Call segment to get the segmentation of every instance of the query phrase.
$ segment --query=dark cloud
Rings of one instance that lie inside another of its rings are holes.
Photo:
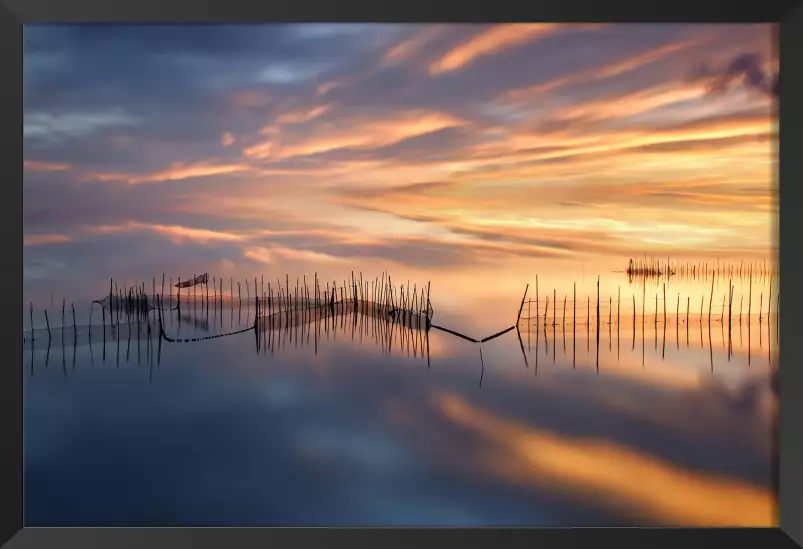
[[[238,231],[254,229],[296,229],[302,226],[308,228],[311,224],[291,221],[294,213],[285,211],[278,204],[275,211],[264,208],[260,217],[254,217],[233,205],[226,210],[215,197],[222,199],[244,196],[253,191],[253,182],[249,177],[213,176],[202,178],[192,178],[164,183],[146,183],[131,185],[124,182],[100,181],[78,182],[70,179],[74,174],[27,172],[24,177],[23,194],[23,225],[26,232],[64,233],[69,234],[89,226],[117,225],[129,222],[198,228],[221,231]],[[264,177],[264,189],[269,191],[275,178]]]
[[[725,65],[717,67],[706,63],[700,64],[690,76],[695,79],[710,79],[710,91],[715,94],[723,94],[731,87],[735,85],[742,85],[748,89],[769,95],[777,94],[778,74],[765,68],[766,57],[759,52],[744,52],[737,55]]]
[[[327,32],[305,32],[305,26],[271,25],[74,25],[64,26],[34,25],[26,27],[26,152],[68,159],[73,163],[88,162],[125,168],[137,163],[144,167],[176,160],[186,160],[221,153],[219,144],[222,132],[253,133],[277,115],[284,102],[300,95],[314,95],[316,82],[359,66],[376,56],[377,43],[389,42],[400,30],[370,26],[329,27]],[[232,95],[243,90],[265,93],[276,99],[270,106],[262,106],[258,113],[232,105]],[[124,137],[136,144],[136,152],[113,147],[113,137]],[[77,130],[86,134],[79,144],[74,142]],[[125,125],[114,119],[126,118]]]

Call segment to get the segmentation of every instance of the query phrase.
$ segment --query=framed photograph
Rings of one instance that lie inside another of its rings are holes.
[[[802,8],[789,1],[742,8],[731,4],[656,6],[585,2],[527,7],[324,4],[260,6],[236,2],[111,4],[37,1],[0,6],[5,208],[7,329],[3,434],[11,440],[0,483],[6,501],[1,542],[9,547],[90,546],[108,547],[421,543],[686,544],[764,543],[801,546],[800,376],[794,334],[798,298],[796,253],[779,254],[796,221],[802,123],[800,62]]]

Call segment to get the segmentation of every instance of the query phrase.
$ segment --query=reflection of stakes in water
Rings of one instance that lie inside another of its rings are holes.
[[[538,368],[538,353],[540,338],[540,330],[537,322],[535,326],[536,330],[536,347],[535,356],[534,375],[537,376]]]
[[[752,264],[749,270],[749,279],[748,284],[749,288],[748,305],[748,313],[747,317],[748,329],[748,335],[750,332],[749,328],[752,317],[751,315],[752,295]]]
[[[556,296],[556,291],[557,290],[553,289],[553,327],[556,326],[556,309],[557,305]],[[553,347],[554,345],[554,339],[553,337]]]
[[[600,278],[598,275],[597,288],[596,321],[596,366],[597,374],[599,374],[599,349],[600,327]]]
[[[482,355],[482,350],[480,347],[481,370],[481,374],[479,382],[479,387],[481,388],[483,378],[484,374],[484,363]]]
[[[655,300],[654,323],[655,346],[655,350],[657,351],[658,347],[657,343],[658,343],[657,333],[658,333],[657,325],[658,321],[658,308],[657,310],[658,303],[657,298],[657,294],[656,292]]]
[[[633,338],[631,352],[635,351],[636,331],[636,311],[635,294],[633,294],[633,308],[632,331],[632,340]]]
[[[554,297],[555,290],[553,290],[553,321],[552,325],[553,333],[553,363],[557,362],[556,361],[556,325],[557,327],[556,318],[556,301]]]
[[[62,336],[61,340],[62,344],[62,365],[63,373],[65,377],[67,376],[66,361],[66,356],[65,341],[63,336],[64,328],[64,321],[62,320]],[[64,318],[64,313],[62,313],[62,319]],[[62,310],[64,311],[64,301]]]
[[[158,345],[157,358],[157,368],[160,368],[161,352],[162,338],[160,334]],[[160,331],[161,329],[161,318],[160,320]],[[161,299],[160,302],[161,304]]]
[[[576,281],[573,284],[573,339],[573,369],[577,368],[576,367]]]
[[[536,331],[538,327],[537,325],[538,321],[540,317],[540,310],[539,295],[538,276],[536,273],[536,282],[535,280],[536,286],[535,292],[536,294],[536,312],[535,316],[536,322]],[[536,352],[537,354],[537,350],[536,348]],[[576,287],[576,282],[575,285]]]
[[[759,314],[758,312],[759,318],[759,323],[761,324],[763,320],[763,290],[760,295],[760,301]]]
[[[702,328],[704,315],[703,316],[704,306],[704,296],[702,296],[701,299],[700,318],[699,323]],[[701,348],[705,347],[704,346],[701,342]]]
[[[619,304],[621,301],[621,297],[622,293],[621,291],[617,293],[616,304],[616,361],[619,362],[619,356],[620,358],[619,349],[620,349],[619,342]]]
[[[642,324],[641,322],[642,334],[642,367],[645,368],[645,356],[646,340],[645,335],[646,317],[644,313],[645,308],[643,304]]]
[[[657,330],[658,316],[658,297],[656,292],[655,298],[654,317],[654,323],[656,327],[656,331]]]
[[[74,330],[73,352],[72,363],[72,370],[75,371],[76,365],[76,361],[77,339],[77,332],[78,331]],[[119,362],[119,350],[118,352],[118,364]],[[118,350],[119,348],[119,336],[118,339]]]
[[[710,368],[712,375],[714,371],[713,362],[713,352],[711,336],[711,325],[709,321],[708,330],[709,354],[710,358]]]
[[[566,325],[566,295],[564,298],[563,310],[562,331],[564,356],[566,352],[565,323]]]
[[[32,327],[31,338],[31,352],[30,373],[31,377],[35,376],[34,375],[35,353],[35,348],[33,336],[33,329]]]
[[[119,369],[120,357],[120,341],[121,339],[119,329],[119,322],[118,324],[118,328],[116,331],[116,368]],[[90,332],[91,330],[91,325],[90,327]]]
[[[611,352],[612,348],[612,299],[609,295],[609,321],[608,325],[609,329],[609,352]]]
[[[690,298],[691,297],[687,296],[686,320],[686,333],[687,347],[689,347],[689,329],[690,319],[689,314],[690,302]]]
[[[729,280],[729,291],[728,308],[729,312],[728,329],[728,358],[729,362],[732,352],[732,303],[733,299],[734,287],[732,284],[732,280]]]
[[[529,367],[526,354],[518,325],[516,325],[517,336],[519,341],[526,368],[528,368]]]
[[[769,320],[769,313],[768,315],[768,321],[767,325],[768,333],[768,364],[771,368],[772,364],[772,354],[771,331],[771,323]]]
[[[106,355],[106,340],[105,309],[106,308],[101,305],[103,314],[102,316],[103,326],[102,325],[103,331],[103,338],[102,359],[103,363],[105,363]],[[110,314],[111,316],[111,311]]]
[[[763,333],[762,326],[760,320],[759,321],[759,349],[763,349]],[[759,315],[761,314],[759,311]]]
[[[531,306],[531,299],[528,299],[527,302],[528,306],[527,327],[527,337],[528,343],[527,347],[529,352],[531,352],[531,329],[532,325]]]
[[[709,327],[710,329],[711,319],[711,315],[713,302],[713,298],[714,284],[715,278],[716,277],[712,276],[712,283],[710,297],[709,302],[708,321]]]
[[[742,325],[743,324],[739,323],[739,331],[740,345],[740,349],[743,345],[743,340]]]

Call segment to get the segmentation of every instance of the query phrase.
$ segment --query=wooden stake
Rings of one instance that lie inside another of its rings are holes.
[[[525,290],[523,297],[521,302],[520,309],[517,316],[517,326],[520,319],[522,313],[524,302],[526,298],[528,289],[529,288],[529,284],[527,284]]]
[[[710,293],[709,307],[708,320],[710,326],[711,318],[711,313],[713,301],[713,294],[715,277],[712,277],[711,294]]]
[[[751,321],[751,315],[752,293],[752,264],[749,270],[749,281],[748,283],[749,287],[748,308],[748,325]]]

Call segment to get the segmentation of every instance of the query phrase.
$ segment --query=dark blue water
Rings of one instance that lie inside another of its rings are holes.
[[[123,325],[104,339],[101,332],[54,338],[49,347],[41,336],[25,354],[25,519],[27,526],[286,525],[523,525],[556,526],[594,525],[763,524],[774,521],[771,491],[773,397],[765,334],[760,352],[754,332],[749,365],[746,348],[735,342],[732,354],[716,340],[720,332],[667,330],[652,326],[601,327],[599,344],[593,327],[534,329],[523,326],[481,346],[437,330],[410,330],[352,312],[336,321],[303,322],[191,343],[160,342],[157,319],[151,315],[152,333]],[[167,337],[193,338],[250,328],[254,311],[215,311],[188,313],[180,326],[174,312],[163,319]],[[436,320],[470,331],[471,321],[444,313]]]

